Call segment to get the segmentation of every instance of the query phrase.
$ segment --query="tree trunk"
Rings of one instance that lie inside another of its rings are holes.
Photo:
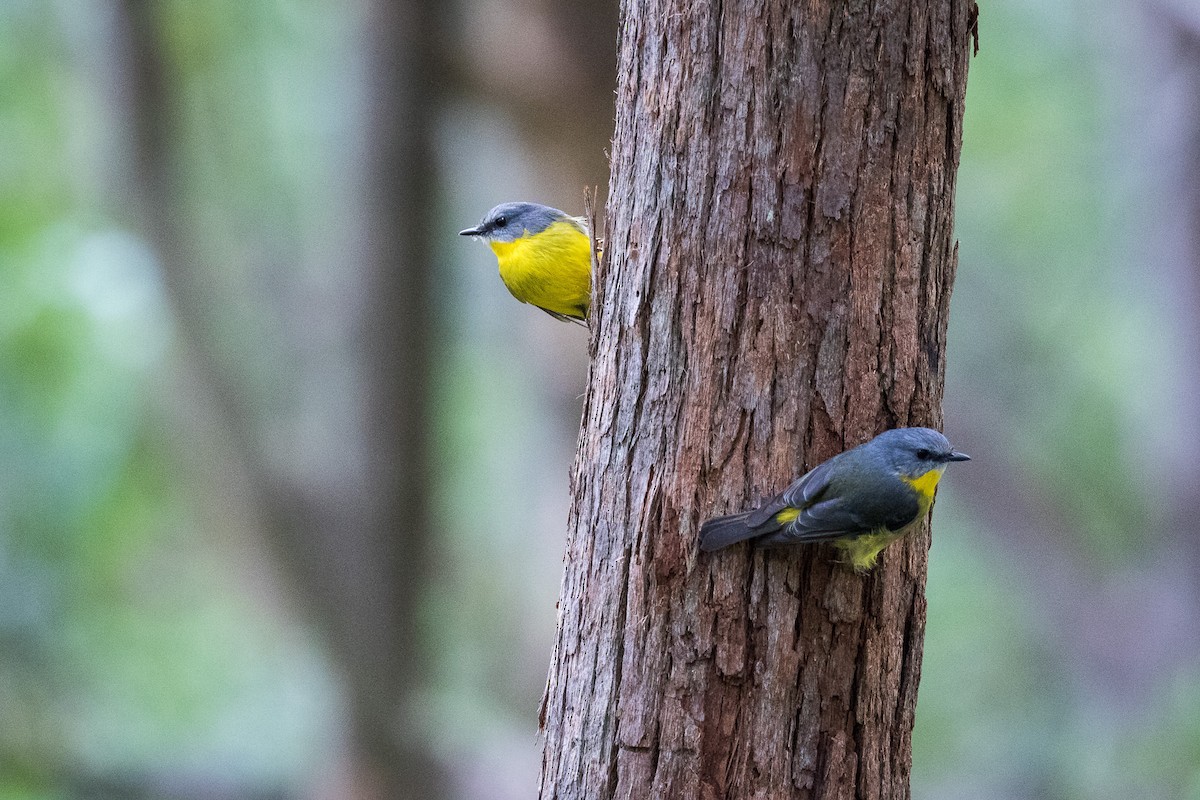
[[[331,603],[328,633],[351,682],[355,745],[360,767],[374,773],[375,785],[367,798],[436,800],[449,794],[448,780],[433,755],[426,727],[421,724],[420,695],[429,687],[430,651],[420,628],[423,596],[428,584],[434,528],[429,498],[433,461],[430,448],[431,332],[434,324],[433,247],[437,190],[433,137],[434,122],[441,91],[440,27],[435,5],[424,0],[374,0],[367,5],[368,46],[367,199],[365,235],[367,301],[361,327],[367,436],[366,524],[348,537],[325,539],[325,564],[340,568],[323,590]],[[324,568],[319,564],[309,564],[315,574]]]
[[[838,565],[825,546],[770,550],[741,546],[709,556],[696,552],[696,530],[707,516],[748,507],[831,455],[896,425],[940,424],[946,322],[956,259],[951,227],[973,9],[971,0],[924,0],[875,4],[760,2],[682,4],[625,0],[622,10],[621,49],[605,254],[597,274],[592,365],[578,454],[557,642],[546,694],[541,798],[888,798],[908,796],[910,745],[925,618],[926,531],[888,548],[875,572],[861,577]]]

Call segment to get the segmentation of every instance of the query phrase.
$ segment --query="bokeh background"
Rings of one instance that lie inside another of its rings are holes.
[[[586,333],[515,302],[501,286],[489,252],[454,235],[498,201],[530,198],[579,213],[585,185],[606,186],[616,28],[615,0],[462,0],[454,5],[316,0],[0,0],[0,800],[100,798],[323,800],[409,796],[505,800],[534,796],[538,766],[537,711],[551,649],[574,444],[586,374]],[[945,427],[975,461],[951,475],[939,497],[928,588],[929,618],[913,757],[916,798],[1200,798],[1200,3],[1183,0],[1015,0],[981,5],[981,50],[971,65],[957,211],[960,263],[951,316]],[[385,266],[397,260],[415,267],[399,277]]]

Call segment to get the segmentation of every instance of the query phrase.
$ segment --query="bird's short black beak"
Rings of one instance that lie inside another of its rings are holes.
[[[459,232],[459,235],[464,236],[478,236],[483,233],[482,226],[476,226],[476,227],[465,229]]]
[[[971,460],[969,455],[955,451],[952,451],[943,457],[943,460],[947,462],[954,462],[967,461]]]

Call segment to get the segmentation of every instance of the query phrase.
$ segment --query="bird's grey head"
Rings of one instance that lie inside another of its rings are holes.
[[[969,460],[969,456],[955,451],[944,435],[933,429],[917,427],[888,430],[882,433],[868,444],[879,453],[901,474],[909,476],[919,476],[933,469],[943,468],[948,462]]]
[[[511,242],[525,235],[540,233],[556,221],[570,218],[565,213],[557,209],[538,204],[525,202],[512,202],[499,205],[490,210],[478,226],[461,231],[459,235],[477,237],[487,240]]]

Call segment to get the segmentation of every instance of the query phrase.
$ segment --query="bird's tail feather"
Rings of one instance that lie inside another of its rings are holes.
[[[764,532],[761,528],[753,528],[746,522],[752,512],[748,511],[736,514],[714,518],[707,521],[700,527],[699,542],[700,549],[706,552],[717,550],[733,544],[759,535]]]

